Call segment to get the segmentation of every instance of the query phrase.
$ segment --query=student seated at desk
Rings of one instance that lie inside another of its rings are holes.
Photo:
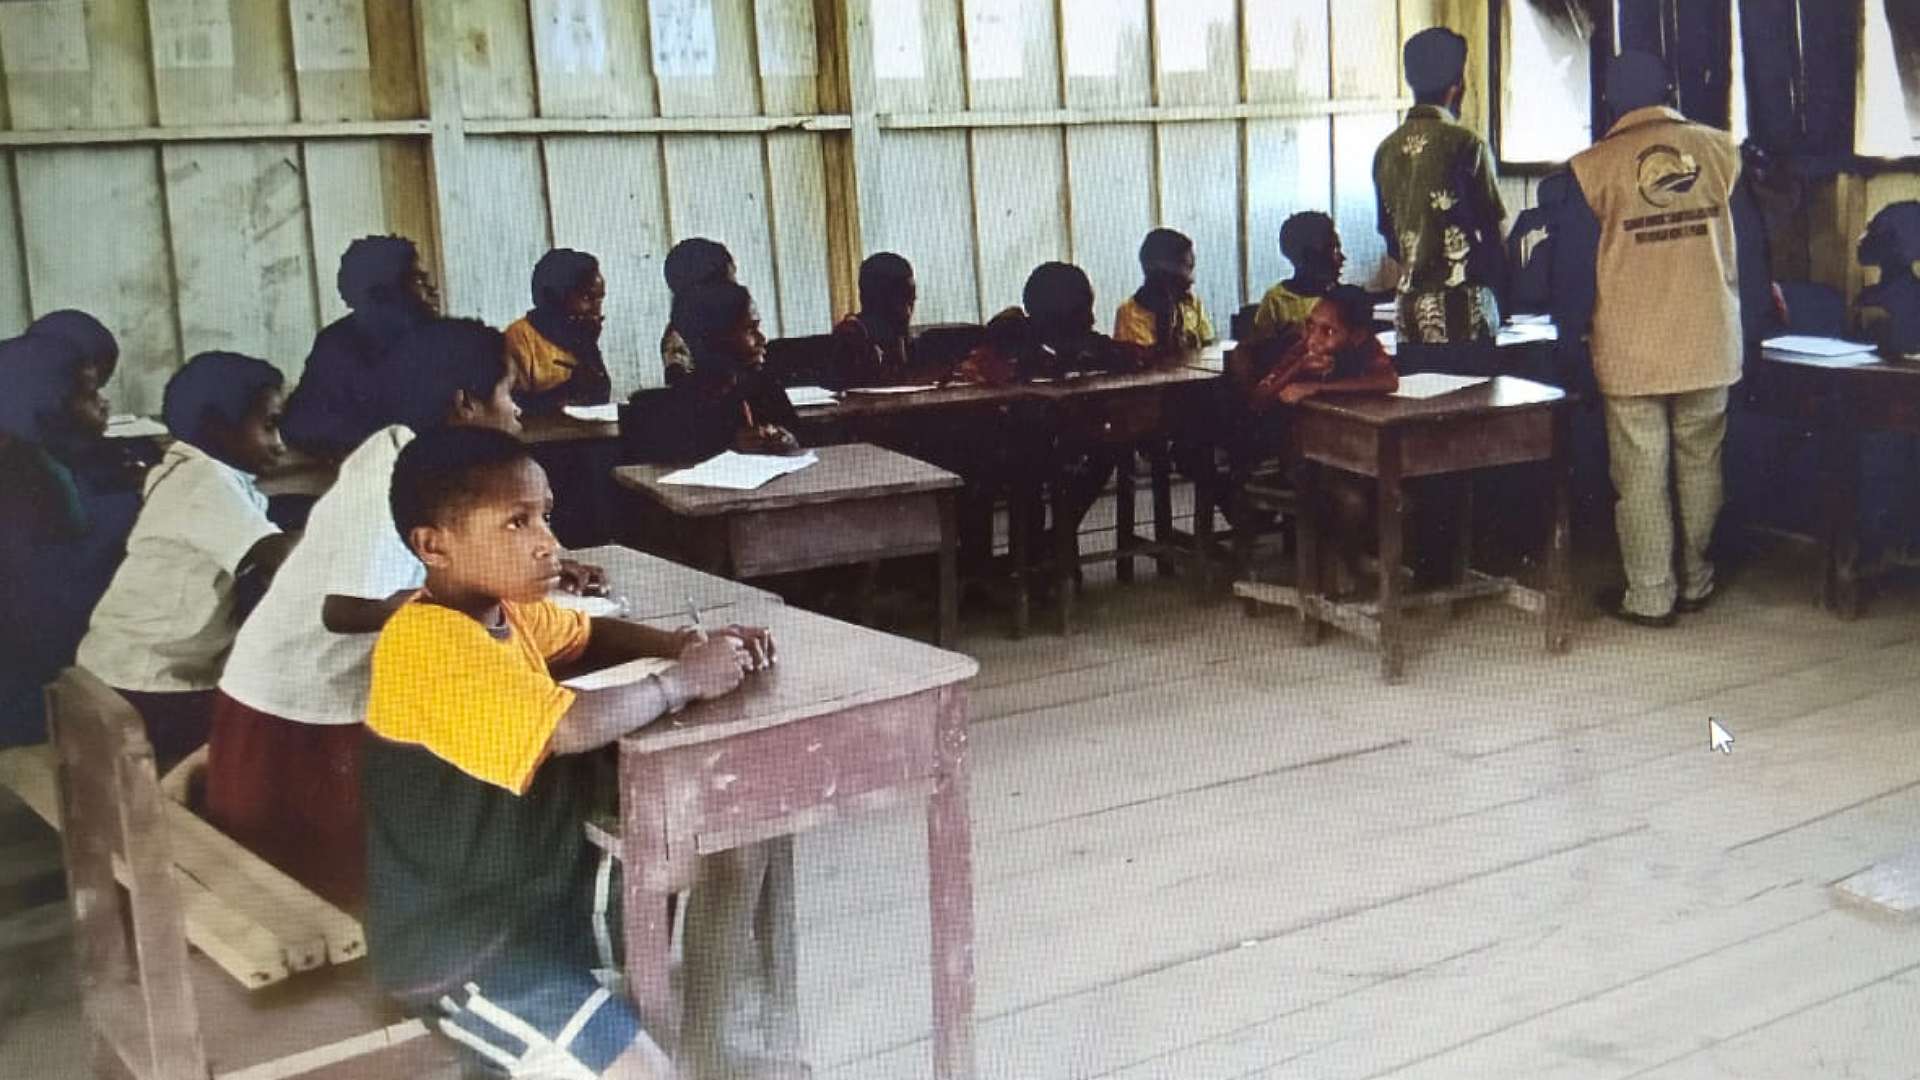
[[[1860,330],[1881,346],[1882,353],[1891,359],[1920,354],[1920,279],[1915,276],[1913,266],[1920,258],[1920,202],[1908,200],[1889,205],[1875,216],[1858,246],[1857,256],[1862,266],[1880,270],[1880,280],[1860,293]]]
[[[1272,286],[1264,295],[1254,315],[1252,328],[1238,346],[1285,350],[1300,333],[1314,307],[1331,289],[1341,284],[1340,277],[1346,261],[1342,244],[1332,217],[1319,211],[1304,211],[1290,216],[1283,224],[1278,238],[1281,251],[1294,267],[1293,276]]]
[[[1115,315],[1114,340],[1146,350],[1149,354],[1177,356],[1196,353],[1215,339],[1213,329],[1201,300],[1194,294],[1195,254],[1192,239],[1177,231],[1158,227],[1147,234],[1137,255],[1145,280],[1132,296],[1121,304]]]
[[[96,453],[106,424],[107,406],[96,381],[99,369],[63,338],[45,334],[30,334],[0,343],[0,510],[0,608],[9,614],[0,624],[0,745],[38,743],[47,735],[41,688],[72,662],[92,610],[118,566],[139,505],[139,491],[73,467]]]
[[[139,491],[146,470],[160,459],[159,443],[150,439],[99,438],[68,447],[67,465],[87,486],[97,491]],[[116,371],[120,348],[113,334],[97,319],[84,311],[64,309],[47,313],[29,324],[26,335],[56,339],[77,352],[81,363],[91,369],[94,386],[104,394]]]
[[[663,261],[663,272],[672,303],[677,305],[681,296],[707,286],[736,280],[736,265],[727,248],[715,241],[697,237],[682,241],[674,246]],[[675,321],[671,317],[662,337],[660,345],[665,383],[669,387],[675,386],[693,371],[694,357]]]
[[[764,630],[732,626],[709,637],[690,630],[672,632],[563,609],[546,598],[561,576],[560,548],[544,522],[553,504],[544,474],[520,442],[502,431],[451,428],[423,433],[400,452],[392,467],[392,528],[425,567],[425,587],[388,619],[373,650],[361,779],[368,830],[370,955],[381,987],[489,1068],[539,1065],[538,1076],[652,1078],[672,1075],[668,1061],[618,987],[622,962],[613,855],[597,851],[585,834],[595,786],[591,754],[689,703],[723,696],[771,660],[772,641]],[[640,657],[676,658],[669,669],[628,685],[577,692],[557,684],[556,672],[598,670]]]
[[[970,353],[955,370],[956,381],[997,385],[1084,373],[1136,371],[1145,366],[1146,352],[1137,346],[1119,342],[1095,331],[1094,296],[1090,281],[1082,270],[1070,264],[1050,261],[1033,270],[1023,289],[1023,308],[1011,308],[994,317],[987,325],[986,341]]]
[[[365,840],[359,805],[358,758],[374,635],[425,581],[421,565],[390,527],[388,488],[397,453],[419,433],[443,427],[486,427],[516,434],[520,415],[511,397],[512,378],[501,333],[473,320],[435,320],[400,341],[382,380],[388,411],[398,422],[371,435],[342,463],[333,486],[316,502],[301,542],[284,563],[256,610],[239,630],[214,697],[206,783],[206,816],[231,836],[335,903],[354,908],[364,892]],[[589,567],[575,573],[576,584],[593,576]]]
[[[1278,405],[1294,405],[1314,395],[1328,393],[1392,393],[1400,385],[1393,361],[1371,329],[1372,302],[1365,292],[1355,286],[1343,285],[1335,287],[1315,304],[1296,343],[1251,387],[1248,395],[1251,411],[1264,415]]]
[[[657,419],[673,429],[662,433],[659,443],[678,459],[699,461],[730,449],[745,453],[793,454],[800,446],[790,429],[798,418],[785,391],[764,373],[766,337],[761,332],[758,311],[747,288],[727,280],[684,293],[675,301],[674,320],[693,355],[693,370],[672,389],[679,402]]]
[[[320,331],[314,342],[298,384],[287,399],[282,433],[288,445],[314,458],[339,461],[390,420],[381,396],[382,374],[395,343],[437,314],[438,296],[412,241],[398,236],[370,236],[353,241],[342,257],[337,276],[337,290],[351,312]]]
[[[897,254],[882,252],[868,257],[859,268],[860,310],[834,326],[829,370],[834,389],[938,381],[926,373],[915,374],[909,329],[917,302],[917,285],[911,263]]]
[[[607,287],[594,256],[569,249],[554,249],[542,257],[534,267],[531,290],[534,308],[506,329],[505,340],[515,378],[514,397],[527,415],[555,414],[565,405],[603,404],[611,400],[611,382],[599,345],[604,323],[603,304]]]
[[[282,404],[282,375],[264,360],[212,351],[194,357],[168,380],[162,414],[175,440],[146,481],[143,505],[127,543],[127,555],[97,607],[78,650],[78,663],[118,691],[142,717],[158,765],[163,770],[206,742],[215,687],[240,622],[291,549],[293,539],[267,520],[267,499],[254,485],[255,476],[272,468],[284,451],[277,427]]]

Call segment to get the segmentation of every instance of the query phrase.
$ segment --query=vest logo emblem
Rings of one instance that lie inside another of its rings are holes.
[[[1642,152],[1637,159],[1637,182],[1640,195],[1651,206],[1662,209],[1670,207],[1681,197],[1691,192],[1701,176],[1701,168],[1693,156],[1666,145],[1655,145]]]

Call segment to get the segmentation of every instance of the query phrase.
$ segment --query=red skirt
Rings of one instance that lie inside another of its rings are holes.
[[[214,694],[206,782],[206,817],[225,833],[328,900],[352,913],[360,910],[365,892],[365,834],[360,801],[359,756],[363,725],[320,725],[295,722],[251,709],[223,693]]]

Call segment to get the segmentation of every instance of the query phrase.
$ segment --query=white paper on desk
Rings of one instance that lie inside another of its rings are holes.
[[[1486,377],[1453,375],[1440,373],[1421,373],[1403,376],[1399,379],[1399,387],[1390,396],[1414,400],[1426,400],[1480,385],[1488,381]]]
[[[1237,348],[1237,342],[1232,339],[1225,339],[1200,349],[1199,359],[1206,361],[1223,361],[1227,353]]]
[[[557,606],[566,609],[582,612],[591,618],[613,617],[624,613],[625,607],[618,599],[606,596],[588,596],[562,591],[556,591],[549,594],[548,600]]]
[[[1846,368],[1869,365],[1879,363],[1882,358],[1871,352],[1837,355],[1817,355],[1793,353],[1781,349],[1785,361],[1796,365],[1826,368]]]
[[[568,405],[563,407],[564,414],[576,420],[588,422],[619,422],[618,403],[606,403],[595,405]]]
[[[1397,321],[1397,302],[1385,302],[1374,305],[1373,314],[1374,321],[1392,323]]]
[[[791,404],[796,408],[803,408],[835,404],[836,399],[832,392],[821,386],[791,386],[784,389]]]
[[[1874,351],[1874,345],[1846,341],[1838,338],[1797,335],[1787,335],[1764,340],[1763,347],[1802,356],[1825,357],[1851,356]]]
[[[566,688],[578,691],[593,691],[628,685],[639,682],[652,675],[660,674],[673,666],[675,661],[661,658],[642,657],[611,667],[577,676],[560,683]]]
[[[727,451],[697,465],[662,477],[660,482],[667,485],[712,487],[734,490],[755,490],[778,477],[801,470],[817,463],[818,457],[811,451],[792,457],[741,453]]]
[[[1549,322],[1545,324],[1533,323],[1518,323],[1500,328],[1496,339],[1497,345],[1502,346],[1558,341],[1558,328]]]
[[[1390,355],[1397,355],[1398,336],[1397,331],[1391,330],[1377,332],[1376,337],[1385,351]]]
[[[917,393],[939,389],[938,385],[930,384],[922,385],[902,385],[850,388],[845,392],[849,395],[891,395]]]
[[[169,434],[168,429],[160,422],[150,418],[130,415],[116,415],[109,418],[105,436],[109,438],[143,438],[162,437]]]
[[[1526,325],[1545,326],[1553,326],[1551,314],[1517,314],[1511,316],[1508,321],[1513,325],[1518,326]]]

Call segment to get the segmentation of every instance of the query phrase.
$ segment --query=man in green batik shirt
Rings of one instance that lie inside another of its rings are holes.
[[[1457,120],[1464,89],[1467,40],[1450,30],[1434,27],[1408,39],[1404,54],[1406,75],[1417,103],[1404,122],[1377,150],[1374,169],[1378,200],[1378,228],[1401,269],[1396,317],[1403,371],[1470,365],[1471,356],[1447,355],[1458,350],[1429,350],[1428,346],[1486,346],[1492,343],[1502,320],[1495,291],[1503,285],[1505,255],[1501,228],[1506,212],[1497,188],[1495,167],[1486,143]]]

